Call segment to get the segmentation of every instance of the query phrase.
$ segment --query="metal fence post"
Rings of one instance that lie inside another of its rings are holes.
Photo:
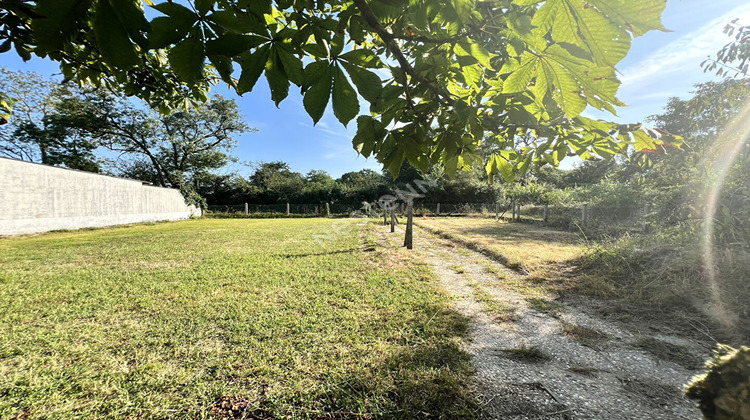
[[[326,217],[330,217],[330,204],[328,203],[325,204],[326,213]]]
[[[437,203],[437,208],[436,213],[439,217],[440,213],[440,203]]]
[[[500,207],[499,203],[495,203],[495,219],[499,219],[499,211]]]
[[[248,203],[244,203],[245,213],[245,215],[249,215],[249,205]]]
[[[286,205],[286,215],[289,216],[290,214],[290,203],[287,202]]]
[[[548,221],[548,204],[545,203],[544,205],[543,212],[543,222],[545,225]]]
[[[516,200],[514,196],[511,201],[512,211],[512,216],[511,220],[515,221],[516,219]]]
[[[395,232],[395,209],[392,209],[390,212],[391,224],[390,232]]]

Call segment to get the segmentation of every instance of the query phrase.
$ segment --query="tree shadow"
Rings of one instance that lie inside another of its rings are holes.
[[[466,338],[469,322],[468,318],[445,306],[426,306],[403,327],[415,333],[416,337],[396,340],[394,351],[369,368],[351,372],[343,377],[323,379],[324,391],[304,398],[305,402],[299,402],[302,407],[309,407],[312,400],[317,412],[311,418],[322,419],[373,419],[377,418],[398,419],[430,418],[463,419],[476,418],[480,407],[471,391],[471,378],[474,372],[470,355],[461,348],[461,342]],[[373,325],[383,323],[388,314],[384,312],[376,314],[367,323]]]
[[[316,252],[310,253],[292,254],[293,253],[285,254],[271,254],[270,257],[285,258],[301,258],[317,256],[331,255],[344,254],[348,254],[365,251],[366,252],[370,251],[375,249],[367,250],[366,248],[365,250],[358,248],[351,248],[351,249],[331,251],[325,252]]]

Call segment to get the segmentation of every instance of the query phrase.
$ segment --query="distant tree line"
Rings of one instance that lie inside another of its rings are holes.
[[[195,180],[204,174],[223,167],[233,160],[231,151],[235,145],[235,135],[252,130],[244,122],[236,103],[217,95],[199,107],[163,115],[150,108],[140,101],[121,97],[104,90],[84,90],[73,84],[51,81],[34,72],[12,72],[0,67],[0,90],[8,93],[15,99],[13,119],[0,127],[0,156],[93,172],[116,175],[148,181],[160,186],[178,188],[188,193]]]

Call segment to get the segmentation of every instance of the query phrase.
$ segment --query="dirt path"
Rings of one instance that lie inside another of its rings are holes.
[[[668,332],[658,331],[634,320],[616,320],[602,315],[601,304],[585,298],[571,297],[561,301],[554,297],[518,293],[506,285],[525,280],[523,275],[509,269],[479,253],[458,247],[419,228],[415,228],[415,255],[432,266],[443,287],[455,297],[455,309],[473,320],[466,349],[472,355],[476,371],[476,391],[484,408],[482,417],[501,419],[700,419],[700,413],[682,394],[682,386],[700,370],[702,358],[707,355],[707,344],[682,338]],[[390,234],[384,227],[379,232],[381,242],[393,247],[400,246],[404,234]]]

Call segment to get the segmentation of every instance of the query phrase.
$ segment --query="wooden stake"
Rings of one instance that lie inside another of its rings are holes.
[[[407,206],[407,218],[406,233],[405,237],[404,246],[410,251],[413,247],[412,238],[413,240],[413,206],[411,200],[410,200]]]

